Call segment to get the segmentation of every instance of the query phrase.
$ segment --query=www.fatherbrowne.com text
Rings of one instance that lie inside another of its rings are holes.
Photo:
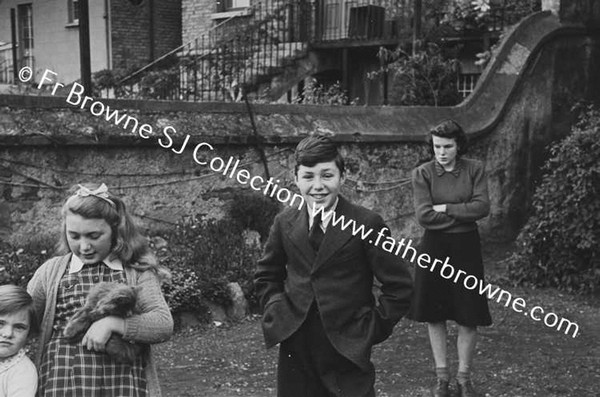
[[[357,225],[354,219],[347,219],[342,215],[337,215],[334,210],[325,211],[323,207],[312,207],[312,216],[319,216],[323,219],[329,219],[330,225],[344,230],[349,229],[353,236],[359,236],[362,240],[404,259],[409,258],[410,263],[414,264],[416,259],[416,265],[431,272],[437,271],[442,278],[461,284],[468,290],[475,291],[491,300],[496,300],[499,304],[504,300],[505,307],[511,307],[516,313],[521,313],[537,322],[542,321],[548,328],[554,328],[558,331],[564,330],[565,335],[572,332],[572,338],[576,337],[579,332],[578,324],[565,318],[561,318],[553,312],[546,313],[542,307],[534,306],[530,310],[526,310],[527,305],[525,300],[520,297],[513,298],[511,293],[497,286],[487,283],[483,280],[460,269],[456,269],[450,262],[450,258],[446,257],[444,261],[436,258],[432,258],[426,253],[418,254],[417,250],[412,246],[412,240],[403,238],[399,242],[390,236],[389,229],[382,228],[373,235],[374,231],[372,228],[366,228],[364,224]]]

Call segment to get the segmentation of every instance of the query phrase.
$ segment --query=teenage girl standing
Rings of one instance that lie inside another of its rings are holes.
[[[50,259],[38,269],[29,283],[28,291],[32,295],[41,325],[40,343],[36,359],[40,374],[38,396],[72,397],[129,397],[160,396],[160,388],[150,345],[166,341],[172,334],[173,320],[160,288],[161,281],[169,275],[167,270],[158,265],[156,257],[151,253],[146,238],[140,234],[128,213],[122,200],[108,192],[106,185],[81,186],[67,199],[62,209],[63,226],[59,245],[64,255]],[[90,288],[101,282],[117,282],[139,287],[136,313],[126,318],[107,316],[93,323],[79,342],[70,342],[61,334],[68,320],[84,304]],[[120,334],[125,340],[144,345],[143,353],[132,363],[118,363],[104,352],[105,344],[113,333]]]
[[[462,157],[466,150],[467,137],[462,128],[455,121],[447,120],[430,131],[430,148],[435,158],[417,168],[413,174],[414,201],[417,220],[425,229],[420,248],[432,258],[444,261],[447,257],[455,269],[483,280],[484,275],[479,234],[476,221],[489,214],[489,200],[484,167],[481,162]],[[457,281],[443,278],[438,270],[433,272],[418,266],[415,271],[415,292],[408,317],[414,320],[428,323],[428,332],[436,368],[437,382],[431,393],[436,397],[449,397],[449,373],[446,354],[447,350],[447,320],[454,320],[458,325],[457,347],[459,362],[456,379],[459,397],[474,397],[478,395],[474,389],[470,377],[472,358],[476,347],[477,326],[486,326],[492,323],[486,297],[475,291],[466,289],[461,278]]]

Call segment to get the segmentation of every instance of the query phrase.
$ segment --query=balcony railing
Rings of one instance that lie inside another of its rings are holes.
[[[248,18],[227,20],[214,27],[209,33],[183,46],[122,80],[129,87],[120,93],[127,95],[138,95],[160,99],[173,99],[198,101],[225,100],[239,100],[244,92],[255,91],[258,86],[278,74],[296,58],[305,56],[310,35],[309,28],[310,3],[288,1],[286,2],[263,2],[255,4]],[[165,63],[169,63],[169,56],[172,64],[165,68]]]
[[[154,98],[201,101],[222,100],[240,100],[243,94],[263,90],[274,77],[281,75],[301,58],[306,57],[311,46],[335,43],[342,45],[380,45],[385,42],[398,43],[412,36],[414,13],[413,0],[323,0],[319,1],[299,0],[265,0],[255,4],[245,17],[228,19],[215,26],[206,34],[182,46],[121,81],[130,87],[121,93]],[[509,19],[511,23],[523,16],[507,12],[505,8],[495,5],[489,12],[488,29],[496,30],[504,27]],[[423,30],[443,26],[439,15],[423,12]]]
[[[399,39],[403,36],[409,37],[411,30],[413,6],[411,0],[326,0],[319,2],[315,2],[313,12],[315,29],[312,41],[316,43],[341,40],[348,41],[358,41],[394,39]]]

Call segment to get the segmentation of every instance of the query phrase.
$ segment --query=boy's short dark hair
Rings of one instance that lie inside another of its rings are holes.
[[[12,314],[25,309],[28,312],[30,325],[29,336],[38,332],[37,321],[33,300],[24,288],[14,285],[9,284],[0,286],[0,315]]]
[[[457,145],[457,154],[462,155],[467,152],[468,142],[467,136],[462,127],[454,120],[449,119],[444,121],[443,121],[430,130],[430,136],[428,140],[429,149],[432,156],[434,155],[433,146],[433,141],[432,137],[436,136],[455,140]]]
[[[294,172],[296,176],[300,165],[308,167],[312,167],[318,163],[334,161],[340,172],[340,175],[343,175],[345,171],[345,165],[344,160],[338,150],[337,146],[329,137],[320,135],[312,135],[314,136],[309,136],[300,141],[295,150],[295,167]]]

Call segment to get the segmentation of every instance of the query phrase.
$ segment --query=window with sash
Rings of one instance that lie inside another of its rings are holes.
[[[250,7],[250,0],[218,0],[217,3],[217,12],[225,12],[233,10],[241,9],[245,8]]]
[[[78,24],[79,22],[79,1],[77,0],[68,0],[68,23],[71,24]]]
[[[20,67],[28,66],[33,69],[34,67],[34,52],[33,54],[34,47],[33,24],[33,15],[32,3],[27,4],[19,4],[17,10],[17,17],[19,52]]]

